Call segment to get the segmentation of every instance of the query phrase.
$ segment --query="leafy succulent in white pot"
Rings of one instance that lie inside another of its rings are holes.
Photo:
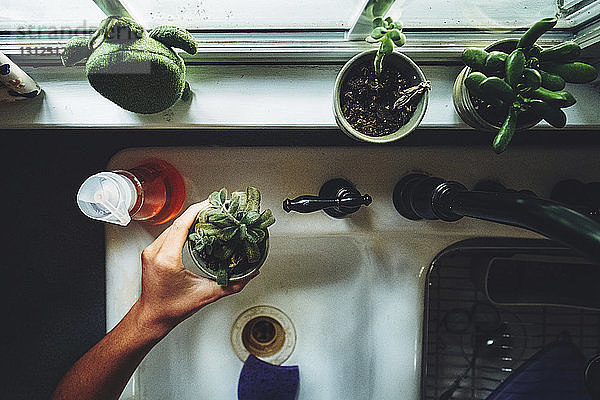
[[[253,187],[248,187],[245,192],[241,191],[233,192],[229,198],[225,188],[211,194],[208,199],[208,206],[199,212],[194,223],[190,229],[187,246],[192,259],[198,268],[206,275],[221,285],[227,285],[231,282],[241,280],[255,272],[264,262],[268,253],[269,241],[268,227],[274,223],[275,219],[270,209],[260,211],[261,196],[259,190]]]

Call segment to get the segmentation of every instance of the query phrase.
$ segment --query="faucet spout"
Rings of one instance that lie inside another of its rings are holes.
[[[600,223],[558,202],[535,197],[534,195],[510,191],[502,192],[470,191],[461,183],[414,174],[400,180],[394,192],[394,204],[400,213],[410,219],[440,219],[446,221],[455,221],[465,216],[523,228],[540,234],[550,239],[562,242],[585,256],[592,261],[600,264]]]

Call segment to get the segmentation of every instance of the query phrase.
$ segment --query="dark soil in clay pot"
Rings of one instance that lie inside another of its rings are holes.
[[[418,78],[414,76],[406,76],[406,72],[399,69],[390,63],[384,67],[380,76],[376,77],[372,62],[357,65],[349,70],[347,77],[341,86],[340,98],[343,115],[353,128],[366,135],[373,136],[384,136],[395,132],[409,121],[417,108],[418,102],[414,101],[405,106],[394,108],[394,104],[401,95],[402,91],[418,83]]]

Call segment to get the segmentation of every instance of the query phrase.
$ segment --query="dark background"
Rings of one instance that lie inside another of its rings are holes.
[[[88,219],[77,208],[75,198],[79,185],[89,176],[104,169],[111,157],[121,149],[133,147],[182,146],[288,146],[309,145],[366,146],[348,138],[336,130],[265,131],[257,130],[202,131],[82,130],[66,129],[48,131],[0,130],[1,145],[0,149],[2,224],[3,231],[1,248],[4,316],[8,320],[3,323],[4,386],[0,391],[1,399],[44,399],[49,397],[58,381],[76,360],[103,337],[105,330],[105,262],[104,227],[102,223]],[[418,131],[393,146],[450,145],[466,145],[489,146],[491,135],[472,132],[446,131]],[[563,148],[570,143],[600,145],[600,136],[591,132],[537,132],[514,138],[511,147],[541,144]],[[490,148],[490,157],[495,156]]]

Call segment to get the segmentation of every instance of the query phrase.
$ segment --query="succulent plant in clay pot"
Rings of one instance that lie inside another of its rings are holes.
[[[557,18],[545,18],[532,25],[519,40],[505,40],[497,42],[483,50],[470,48],[463,51],[463,60],[467,66],[461,72],[455,82],[453,90],[453,100],[457,112],[466,123],[477,129],[497,132],[492,144],[494,150],[497,154],[505,151],[515,132],[529,129],[543,119],[556,129],[566,126],[566,116],[562,109],[574,105],[576,101],[572,94],[565,89],[566,83],[585,83],[593,81],[597,76],[597,70],[591,65],[576,61],[582,49],[574,41],[567,41],[543,50],[536,42],[540,36],[555,26],[557,22]]]
[[[240,191],[231,193],[230,199],[225,188],[211,194],[208,199],[208,206],[199,212],[194,223],[190,229],[187,245],[192,259],[198,268],[210,278],[216,280],[219,285],[227,285],[231,282],[241,280],[255,272],[264,262],[268,253],[269,241],[268,227],[274,223],[275,219],[270,209],[260,212],[260,204],[261,198],[259,190],[253,187],[248,187],[245,192]]]

